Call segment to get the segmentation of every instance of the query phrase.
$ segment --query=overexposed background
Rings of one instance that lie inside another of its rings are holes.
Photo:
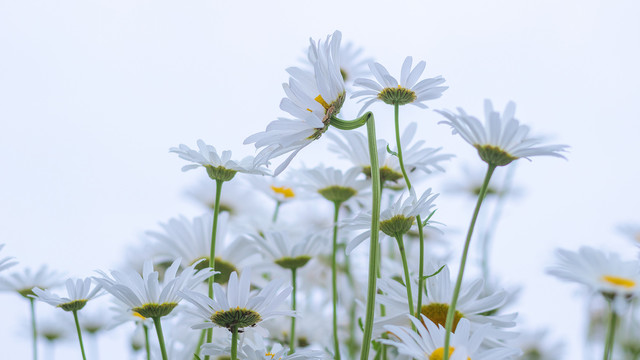
[[[582,244],[624,252],[629,257],[637,256],[634,246],[614,229],[621,222],[640,221],[638,183],[640,69],[640,4],[636,1],[387,1],[348,2],[258,1],[22,1],[0,0],[0,204],[0,243],[7,243],[0,256],[14,255],[23,266],[36,267],[44,263],[73,276],[91,276],[95,269],[111,269],[121,263],[127,246],[136,243],[138,235],[179,214],[193,216],[201,212],[183,193],[204,172],[180,173],[183,162],[167,149],[182,143],[193,146],[199,137],[221,149],[232,149],[237,158],[254,152],[252,147],[241,145],[244,139],[284,113],[277,107],[284,94],[280,85],[288,79],[285,68],[299,64],[310,38],[322,38],[336,29],[396,75],[405,56],[427,61],[426,76],[444,75],[450,88],[441,99],[429,103],[432,108],[462,108],[481,116],[483,99],[490,98],[500,110],[511,99],[519,105],[515,116],[552,142],[571,145],[568,161],[549,158],[519,161],[515,179],[523,195],[506,206],[494,244],[493,265],[506,283],[526,285],[517,309],[522,324],[533,327],[548,326],[554,337],[567,341],[566,359],[586,358],[581,349],[585,308],[573,287],[544,274],[557,246],[576,250]],[[27,303],[14,294],[0,293],[0,341],[6,358],[25,358],[30,352]],[[476,160],[472,148],[440,124],[437,113],[402,108],[402,122],[418,121],[420,137],[459,156],[447,169]],[[454,243],[461,244],[471,211],[450,212],[444,196],[438,201],[440,220],[461,231]],[[327,141],[320,141],[303,150],[299,159],[310,165],[336,158],[326,152]],[[379,137],[392,138],[391,108],[375,106]],[[102,358],[124,358],[122,344],[111,337],[104,342],[114,354],[103,352]],[[72,340],[66,350],[70,356],[77,356],[77,344]],[[343,116],[354,115],[358,106],[347,104]]]

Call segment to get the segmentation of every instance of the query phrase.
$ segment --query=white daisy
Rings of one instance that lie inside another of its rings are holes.
[[[560,152],[566,151],[567,145],[552,145],[540,146],[541,139],[529,137],[529,126],[521,125],[518,120],[514,118],[515,110],[515,103],[509,101],[501,117],[500,112],[494,111],[490,100],[485,100],[485,121],[484,125],[476,118],[467,114],[462,108],[458,108],[459,115],[448,111],[435,110],[449,120],[438,122],[452,126],[453,134],[459,133],[464,140],[476,148],[481,159],[491,165],[498,166],[504,166],[519,158],[528,158],[532,156],[551,156],[565,158]]]
[[[190,290],[216,273],[213,269],[207,268],[197,271],[194,264],[183,270],[180,275],[176,276],[181,260],[177,258],[164,273],[164,279],[162,285],[158,280],[159,273],[153,270],[153,265],[150,260],[144,263],[142,276],[132,269],[121,271],[111,271],[112,278],[102,271],[97,272],[103,277],[94,279],[116,298],[123,302],[135,312],[146,318],[157,318],[168,315],[178,304],[182,299],[181,290]]]
[[[11,267],[17,264],[17,262],[12,260],[15,258],[11,257],[6,257],[4,258],[0,258],[0,271],[2,271]],[[5,244],[0,244],[0,249],[1,251]]]
[[[560,249],[556,250],[556,255],[558,259],[558,264],[549,268],[547,272],[563,280],[577,282],[585,285],[592,291],[599,292],[607,296],[631,296],[637,294],[640,290],[640,265],[637,260],[623,261],[618,255],[613,253],[607,254],[590,247],[583,246],[576,252]]]
[[[239,357],[244,360],[313,360],[328,359],[327,354],[322,351],[312,350],[296,350],[296,352],[292,354],[288,354],[289,350],[288,348],[283,348],[279,343],[270,349],[261,348],[257,349],[248,345],[242,347]]]
[[[378,341],[396,347],[399,353],[416,359],[435,360],[443,360],[446,330],[443,326],[435,324],[423,315],[421,320],[410,316],[410,319],[416,329],[417,333],[409,327],[389,325],[385,327],[393,339],[381,339]],[[521,354],[519,350],[503,346],[496,345],[490,348],[481,346],[485,341],[487,326],[481,327],[472,332],[470,322],[465,319],[461,319],[456,330],[452,332],[449,348],[449,360],[505,360]]]
[[[289,179],[280,177],[251,177],[246,180],[253,186],[253,189],[258,191],[263,194],[272,199],[277,203],[281,204],[293,201],[297,199],[299,195],[298,188],[300,187],[295,182]]]
[[[97,285],[91,291],[92,278],[87,278],[85,279],[68,279],[66,282],[68,297],[61,297],[54,294],[48,289],[44,290],[37,287],[33,288],[34,298],[47,303],[55,307],[59,307],[65,311],[77,311],[82,309],[88,301],[100,295],[101,285]]]
[[[354,80],[360,77],[367,75],[367,64],[372,61],[368,58],[362,58],[363,48],[357,47],[349,41],[347,44],[343,43],[340,48],[340,54],[339,58],[340,62],[340,72],[344,80],[345,84],[353,84]],[[315,52],[309,51],[306,61],[311,64],[316,63]]]
[[[256,325],[263,320],[279,315],[292,316],[293,312],[289,310],[278,310],[284,303],[293,288],[287,287],[281,290],[284,280],[275,280],[270,282],[259,291],[251,291],[251,270],[247,267],[239,279],[236,271],[231,274],[226,292],[219,284],[213,284],[214,298],[211,299],[204,295],[193,291],[185,291],[181,292],[185,299],[196,307],[197,313],[203,321],[192,326],[193,329],[211,328],[217,326],[231,330],[235,327],[239,329]]]
[[[380,231],[386,235],[391,237],[408,232],[414,224],[416,216],[420,215],[425,217],[435,205],[433,201],[437,198],[438,194],[432,194],[430,187],[418,200],[415,193],[412,188],[409,195],[403,202],[403,197],[399,196],[396,202],[392,204],[381,212],[380,217]],[[346,248],[347,255],[361,243],[366,239],[370,238],[371,211],[360,213],[356,218],[344,222],[344,229],[353,231],[365,229],[369,229],[349,241]]]
[[[361,114],[373,103],[379,101],[392,105],[396,104],[401,105],[411,104],[423,108],[428,108],[423,102],[441,97],[443,92],[449,87],[440,85],[446,81],[441,75],[434,78],[429,78],[418,81],[424,70],[426,65],[425,61],[420,61],[412,70],[412,57],[408,56],[404,60],[401,71],[401,76],[399,82],[393,77],[389,73],[385,67],[378,63],[370,63],[369,68],[377,81],[361,78],[355,80],[355,85],[366,89],[355,92],[351,98],[364,97],[359,102],[366,101],[359,113]]]
[[[294,119],[279,118],[268,125],[266,131],[249,136],[243,143],[255,143],[256,148],[263,148],[256,158],[259,162],[267,163],[269,159],[285,154],[290,153],[284,162],[276,168],[274,175],[280,174],[288,165],[297,153],[312,142],[320,138],[330,125],[331,117],[339,113],[345,99],[345,87],[343,78],[340,72],[340,47],[341,33],[337,31],[323,42],[319,41],[315,44],[312,39],[308,57],[313,60],[313,72],[294,67],[286,70],[291,76],[288,84],[283,85],[287,97],[281,101],[280,108],[292,115]]]
[[[183,166],[182,171],[186,171],[197,168],[201,166],[205,167],[210,177],[215,180],[230,181],[237,172],[253,174],[269,175],[270,171],[263,166],[267,163],[260,162],[256,162],[252,156],[248,156],[239,161],[235,160],[231,160],[232,152],[228,150],[223,151],[219,156],[214,146],[208,145],[202,140],[197,140],[198,152],[181,143],[178,148],[171,148],[170,151],[178,154],[180,158],[195,163]]]
[[[302,237],[292,237],[281,231],[267,231],[262,236],[252,235],[247,235],[244,239],[248,240],[250,245],[252,245],[264,256],[283,268],[290,269],[296,269],[305,265],[311,258],[319,253],[326,239],[322,236],[315,234]]]
[[[359,194],[369,186],[367,182],[362,180],[357,180],[358,176],[362,173],[362,169],[357,167],[353,167],[343,173],[341,170],[331,167],[325,168],[322,164],[312,169],[303,169],[298,171],[296,175],[302,180],[301,185],[309,191],[319,194],[328,200],[334,202],[342,203]]]
[[[43,289],[46,289],[63,283],[62,274],[51,270],[46,265],[42,265],[34,274],[28,267],[21,272],[16,272],[0,278],[0,291],[14,291],[25,297],[30,295],[34,295],[32,289],[36,287]]]

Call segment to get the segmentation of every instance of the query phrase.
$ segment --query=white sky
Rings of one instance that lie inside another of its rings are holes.
[[[239,1],[0,1],[0,165],[4,172],[0,194],[0,243],[7,244],[0,256],[12,255],[31,268],[43,263],[76,276],[90,276],[95,269],[110,269],[120,262],[125,245],[136,242],[137,235],[178,214],[197,215],[199,210],[184,197],[184,188],[202,174],[179,172],[183,162],[167,151],[181,142],[193,146],[198,138],[241,156],[253,153],[253,148],[242,145],[242,140],[282,114],[278,107],[287,77],[284,68],[298,64],[310,37],[323,37],[337,29],[396,75],[405,56],[427,61],[426,76],[444,75],[450,88],[443,97],[429,105],[435,108],[462,108],[481,116],[483,98],[491,98],[498,109],[512,99],[518,104],[517,117],[554,143],[570,144],[569,161],[547,158],[520,162],[515,179],[525,195],[505,209],[493,257],[497,271],[510,283],[527,282],[518,310],[525,325],[553,327],[553,334],[571,343],[566,358],[584,358],[580,350],[583,304],[572,287],[543,274],[557,246],[574,249],[583,244],[621,251],[635,258],[637,250],[614,229],[619,222],[639,221],[638,127],[640,3],[633,1],[369,1],[365,2]],[[459,155],[449,168],[474,160],[473,149],[436,122],[441,119],[435,113],[403,108],[403,122],[418,121],[420,134],[432,145]],[[27,318],[27,303],[10,294],[0,294],[0,311],[5,319],[0,330],[4,353],[17,356],[31,352],[23,323]],[[441,203],[439,213],[450,227],[465,229],[470,212]],[[391,139],[390,109],[375,106],[379,136]],[[324,142],[302,152],[301,159],[310,166],[323,159]],[[354,115],[358,107],[348,105],[344,115]],[[70,343],[69,354],[77,355],[76,344]]]

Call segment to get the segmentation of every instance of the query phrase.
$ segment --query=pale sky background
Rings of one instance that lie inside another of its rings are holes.
[[[193,146],[199,137],[221,149],[232,149],[237,158],[254,153],[252,147],[241,145],[244,139],[284,113],[277,107],[284,94],[280,85],[288,79],[285,68],[299,64],[310,38],[323,38],[337,29],[397,76],[404,57],[427,61],[426,76],[444,75],[450,88],[442,98],[428,104],[434,109],[462,107],[480,117],[483,99],[490,98],[500,110],[510,99],[517,103],[516,117],[552,142],[571,145],[568,161],[546,157],[519,161],[515,184],[524,190],[522,196],[506,207],[495,242],[493,261],[496,270],[507,283],[526,285],[520,303],[514,309],[520,313],[519,322],[528,327],[549,327],[554,337],[567,341],[566,359],[588,358],[582,351],[584,303],[576,294],[577,286],[562,283],[543,272],[552,261],[556,246],[576,250],[581,244],[623,252],[627,258],[638,257],[634,245],[615,230],[619,223],[640,222],[638,185],[640,178],[637,159],[640,149],[637,105],[640,93],[640,3],[636,1],[364,1],[357,2],[253,1],[26,1],[0,0],[0,165],[4,172],[0,194],[0,243],[7,243],[0,256],[14,255],[24,266],[36,267],[44,263],[74,276],[93,276],[93,270],[114,268],[121,260],[127,244],[136,243],[137,235],[178,214],[198,215],[200,210],[184,196],[185,188],[203,174],[179,172],[184,162],[167,150],[181,143]],[[27,328],[27,302],[12,294],[0,293],[0,345],[7,359],[27,358],[30,350]],[[477,161],[471,147],[438,122],[441,116],[414,108],[402,110],[402,122],[418,121],[420,137],[459,156],[446,167],[452,176],[460,164]],[[472,210],[460,210],[460,202],[444,203],[445,195],[438,201],[440,221],[460,230],[460,244]],[[324,151],[328,142],[320,141],[303,150],[299,159],[310,166],[335,159]],[[391,108],[375,106],[379,137],[392,138]],[[80,358],[75,340],[58,353],[58,358]],[[122,343],[109,338],[101,346],[118,350]],[[346,106],[343,117],[355,115],[358,106]]]

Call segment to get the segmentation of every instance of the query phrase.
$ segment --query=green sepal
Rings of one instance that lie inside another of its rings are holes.
[[[303,256],[298,256],[294,258],[290,257],[285,257],[274,261],[275,263],[283,268],[293,270],[302,267],[307,264],[311,257],[307,255],[301,255]]]
[[[238,172],[235,170],[228,169],[222,166],[214,167],[210,165],[204,165],[205,168],[210,178],[214,180],[225,181],[230,181],[235,175]]]
[[[57,306],[65,311],[77,311],[83,309],[86,304],[88,300],[86,299],[78,299],[80,300],[76,300],[69,302],[57,305]]]
[[[436,209],[432,211],[428,217],[424,220],[422,225],[423,227],[427,225],[428,222],[433,216],[437,210],[438,209]]]
[[[426,275],[421,278],[424,280],[430,278],[434,276],[435,276],[441,272],[446,265],[442,265],[437,271],[430,275]]]
[[[389,145],[388,143],[386,149],[388,153],[394,156],[398,157],[398,153],[391,150],[389,146]]]

